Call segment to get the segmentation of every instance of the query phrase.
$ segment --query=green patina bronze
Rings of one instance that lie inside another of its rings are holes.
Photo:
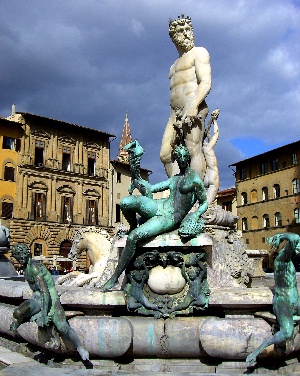
[[[19,307],[15,309],[13,314],[14,318],[10,328],[13,332],[23,323],[29,321],[34,321],[41,329],[45,328],[47,332],[51,336],[51,340],[47,343],[47,347],[51,349],[59,348],[60,344],[60,340],[55,330],[64,335],[74,344],[83,361],[89,360],[89,354],[86,349],[82,346],[79,338],[76,332],[68,324],[64,310],[60,302],[58,294],[51,275],[45,266],[39,261],[32,259],[29,247],[25,243],[20,243],[12,246],[12,255],[24,268],[24,274],[25,278],[33,292],[32,298],[21,303]]]
[[[192,253],[186,254],[176,251],[170,251],[166,253],[161,253],[154,250],[143,254],[137,257],[133,263],[126,271],[126,275],[128,281],[124,289],[128,295],[127,302],[128,309],[145,315],[152,315],[156,318],[168,317],[172,318],[179,314],[187,314],[192,313],[194,309],[204,310],[208,306],[210,291],[207,280],[207,266],[204,261],[205,257],[205,252]],[[170,266],[179,268],[186,283],[185,287],[177,293],[168,294],[156,293],[151,290],[147,284],[149,277],[149,272],[160,264],[163,268]]]
[[[137,172],[133,178],[138,184],[135,185],[143,195],[131,195],[124,198],[120,203],[121,209],[130,226],[128,237],[119,262],[115,271],[111,278],[106,282],[102,288],[104,292],[109,290],[118,283],[118,279],[121,274],[127,267],[135,254],[138,241],[144,240],[177,229],[181,237],[190,238],[197,235],[203,231],[204,225],[201,215],[207,210],[208,206],[204,185],[202,180],[196,172],[190,168],[190,154],[187,148],[182,145],[178,145],[173,152],[173,157],[179,166],[180,173],[171,177],[165,181],[152,185],[140,178]],[[149,193],[161,192],[169,189],[169,197],[160,199],[153,199]],[[137,149],[138,158],[142,153],[141,148],[137,141],[132,150],[132,156]],[[186,216],[197,201],[199,204],[198,210]],[[139,214],[143,219],[144,223],[138,226],[136,214]]]
[[[273,310],[279,325],[279,331],[275,333],[273,337],[268,338],[256,349],[247,357],[246,361],[251,365],[255,364],[257,356],[267,347],[273,343],[279,351],[285,351],[286,342],[293,337],[294,327],[294,321],[298,321],[300,318],[300,301],[297,287],[296,272],[292,259],[296,255],[300,253],[300,236],[293,233],[281,233],[274,236],[267,238],[267,241],[276,251],[281,243],[281,242],[286,241],[283,248],[279,252],[274,261],[274,268],[275,290],[273,301]]]

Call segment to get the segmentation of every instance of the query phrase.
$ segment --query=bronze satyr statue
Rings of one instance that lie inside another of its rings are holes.
[[[296,255],[300,253],[300,236],[293,233],[281,233],[268,238],[267,241],[275,250],[279,247],[280,243],[286,240],[284,247],[279,252],[274,262],[275,293],[273,300],[273,310],[276,316],[280,329],[273,337],[268,338],[256,349],[247,357],[246,362],[250,365],[254,365],[256,361],[256,357],[267,347],[272,344],[284,349],[287,341],[292,338],[294,329],[294,315],[300,316],[300,301],[297,286],[296,273],[292,258]]]
[[[130,226],[128,237],[119,262],[113,275],[102,287],[102,291],[107,291],[116,285],[120,274],[125,270],[136,253],[137,242],[152,237],[178,229],[179,235],[186,238],[195,236],[203,231],[204,223],[201,217],[208,207],[204,185],[202,180],[198,174],[189,166],[190,162],[190,154],[188,148],[182,145],[178,145],[173,152],[173,157],[179,166],[180,173],[171,177],[165,181],[152,185],[147,182],[147,186],[143,188],[143,180],[140,178],[140,184],[136,184],[141,193],[148,194],[148,196],[138,195],[130,195],[121,200],[120,206],[122,211]],[[169,197],[161,199],[153,199],[149,193],[160,192],[161,191],[170,190]],[[137,227],[137,213],[142,217],[145,222]],[[187,215],[197,201],[199,205],[197,210]]]
[[[12,256],[23,266],[25,279],[28,283],[33,292],[32,298],[21,303],[19,307],[15,309],[13,314],[14,320],[11,324],[10,328],[13,332],[23,323],[29,321],[35,321],[39,327],[44,327],[48,330],[52,323],[52,337],[51,342],[46,346],[49,348],[58,348],[60,345],[60,341],[55,329],[60,333],[66,336],[75,346],[83,361],[89,360],[89,352],[83,347],[77,334],[70,326],[67,321],[64,310],[61,304],[51,275],[45,266],[39,261],[32,259],[29,247],[25,243],[20,243],[12,246]]]

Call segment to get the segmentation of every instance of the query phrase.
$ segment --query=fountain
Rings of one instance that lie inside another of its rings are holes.
[[[218,165],[214,150],[219,134],[217,121],[220,111],[213,111],[207,125],[205,121],[208,111],[205,99],[211,87],[209,55],[204,48],[194,46],[193,31],[190,18],[182,15],[169,24],[169,33],[180,55],[171,68],[171,113],[162,142],[161,155],[168,176],[168,180],[152,185],[140,177],[140,161],[144,151],[137,139],[125,147],[129,154],[132,179],[129,195],[122,200],[121,207],[130,227],[126,234],[122,227],[112,240],[106,232],[96,228],[76,233],[70,254],[74,257],[85,248],[94,266],[89,276],[71,274],[59,280],[56,288],[70,328],[76,332],[95,367],[112,371],[120,370],[131,374],[146,372],[179,374],[183,372],[239,374],[257,372],[272,374],[300,371],[295,351],[300,350],[300,339],[296,318],[289,320],[290,330],[279,349],[271,334],[277,330],[277,318],[272,313],[272,291],[265,283],[262,260],[266,252],[258,250],[247,250],[240,232],[236,228],[236,217],[214,204],[219,185]],[[4,341],[14,344],[22,341],[45,353],[52,335],[37,324],[36,320],[24,322],[13,331],[11,326],[16,316],[15,311],[19,304],[31,298],[32,292],[27,282],[0,279],[0,332]],[[51,351],[63,357],[61,367],[77,354],[73,344],[63,333],[57,333],[59,346],[52,346]],[[155,200],[152,193],[169,189],[170,195],[166,198]],[[101,250],[93,245],[96,238],[101,240]],[[134,195],[134,189],[138,189],[142,195]],[[141,217],[137,223],[137,212]]]

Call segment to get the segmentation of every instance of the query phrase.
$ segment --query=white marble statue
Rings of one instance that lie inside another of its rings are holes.
[[[169,27],[169,34],[178,51],[179,57],[171,67],[169,76],[170,80],[170,117],[163,136],[160,157],[165,167],[166,172],[169,177],[174,175],[179,172],[177,164],[172,159],[172,152],[175,145],[181,142],[188,148],[191,156],[191,163],[190,167],[203,179],[207,168],[207,163],[202,148],[204,137],[205,119],[208,113],[208,109],[205,99],[211,88],[211,73],[210,58],[209,54],[204,47],[194,47],[194,37],[192,24],[190,18],[182,15],[175,20],[170,20]],[[180,133],[181,140],[177,140]]]
[[[74,271],[58,278],[56,283],[60,285],[78,286],[88,286],[92,287],[98,284],[102,285],[112,274],[118,261],[118,254],[117,250],[113,248],[115,238],[113,238],[103,229],[91,226],[83,228],[77,231],[74,238],[70,252],[68,256],[71,260],[77,260],[80,255],[85,250],[90,261],[89,274],[81,273]]]

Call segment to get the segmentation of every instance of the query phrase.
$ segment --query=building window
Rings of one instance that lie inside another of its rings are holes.
[[[265,243],[266,242],[265,237],[262,237],[262,243]]]
[[[224,209],[226,211],[232,211],[232,202],[230,201],[224,201],[226,202],[222,202],[222,209]]]
[[[70,171],[71,169],[71,148],[69,147],[64,146],[63,148],[62,163],[62,169],[65,171]]]
[[[276,158],[272,160],[272,171],[277,171],[279,168],[279,160],[280,159]]]
[[[15,138],[11,138],[6,136],[3,136],[3,141],[2,148],[4,149],[15,150]]]
[[[38,221],[41,220],[45,220],[46,218],[46,195],[43,193],[35,193],[34,191],[33,195],[32,204],[32,209],[33,219]]]
[[[121,212],[120,205],[118,204],[116,204],[116,222],[120,222],[121,220]]]
[[[258,229],[258,218],[259,217],[256,216],[252,217],[252,223],[251,225],[253,226],[251,226],[253,230]]]
[[[269,216],[268,214],[264,214],[263,217],[263,227],[266,228],[270,227],[270,223]]]
[[[62,222],[65,223],[69,223],[73,222],[73,202],[72,197],[66,196],[62,196]]]
[[[244,231],[248,230],[248,227],[247,218],[242,218],[242,230]]]
[[[98,223],[97,205],[97,204],[96,200],[87,200],[87,224],[93,225],[97,225]]]
[[[245,180],[247,176],[246,173],[246,168],[241,168],[240,177],[241,180]]]
[[[300,210],[299,208],[295,208],[294,211],[295,224],[296,223],[300,223]]]
[[[43,254],[43,244],[41,243],[36,243],[38,242],[34,243],[34,255],[33,255],[34,257],[38,256],[42,256]]]
[[[88,175],[91,176],[95,176],[95,167],[96,153],[92,152],[88,152]]]
[[[262,201],[267,201],[268,199],[268,189],[267,187],[263,187],[262,190]]]
[[[5,219],[10,219],[12,218],[13,210],[13,203],[5,201],[3,201],[2,204],[2,212],[1,216]]]
[[[292,157],[292,165],[296,165],[297,163],[297,157],[296,153],[293,153],[291,157]]]
[[[248,246],[249,244],[249,239],[245,239],[245,242]]]
[[[281,213],[277,212],[275,214],[275,226],[278,227],[282,226],[282,220]]]
[[[44,155],[43,157],[44,152],[44,148],[45,144],[44,141],[35,140],[35,158],[34,165],[38,167],[42,167],[44,163]]]
[[[241,205],[246,205],[247,203],[247,194],[246,192],[242,192],[241,195]]]
[[[279,198],[280,196],[280,186],[279,184],[275,184],[273,187],[273,193],[274,199]]]
[[[14,174],[15,170],[14,167],[9,166],[5,166],[4,171],[4,180],[6,181],[10,181],[14,182],[15,180]]]
[[[299,180],[300,179],[296,178],[294,179],[293,180],[293,193],[295,194],[299,193]]]
[[[267,173],[268,171],[268,166],[267,162],[262,162],[261,165],[261,173],[262,175]]]
[[[117,183],[121,183],[121,173],[119,172],[117,172]]]
[[[257,192],[256,190],[252,190],[251,193],[251,203],[256,203],[257,201]]]

